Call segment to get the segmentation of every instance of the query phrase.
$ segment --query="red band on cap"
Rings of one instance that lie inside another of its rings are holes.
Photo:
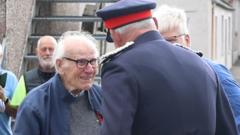
[[[105,25],[106,28],[111,29],[125,25],[130,23],[133,22],[144,19],[151,17],[152,15],[150,10],[145,10],[147,11],[143,11],[139,12],[126,15],[122,16],[119,16],[114,18],[108,19],[104,21]]]

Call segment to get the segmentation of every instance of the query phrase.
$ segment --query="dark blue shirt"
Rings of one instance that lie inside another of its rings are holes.
[[[55,75],[54,77],[42,85],[33,89],[27,96],[20,107],[18,111],[14,133],[16,135],[69,135],[70,131],[70,105],[75,99],[64,87],[59,75]],[[89,102],[92,110],[96,112],[100,112],[101,96],[101,90],[97,85],[93,85],[91,89],[87,91],[88,97]]]

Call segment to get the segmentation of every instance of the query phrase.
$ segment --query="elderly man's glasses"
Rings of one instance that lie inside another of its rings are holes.
[[[165,40],[169,41],[167,42],[176,43],[178,41],[178,37],[179,38],[186,35],[187,34],[179,34],[179,35],[167,37],[165,37]]]
[[[97,67],[96,66],[98,62],[98,59],[95,58],[90,60],[84,59],[77,59],[77,60],[66,57],[62,57],[65,59],[76,63],[76,66],[79,68],[83,68],[87,66],[88,64],[88,63],[92,65],[93,67]]]

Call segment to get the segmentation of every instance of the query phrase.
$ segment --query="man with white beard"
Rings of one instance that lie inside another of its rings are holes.
[[[38,41],[37,43],[36,54],[38,58],[39,63],[38,67],[35,68],[25,73],[21,76],[18,84],[15,90],[13,97],[11,101],[11,106],[14,106],[12,107],[17,108],[21,103],[29,91],[38,86],[44,83],[50,79],[55,73],[55,68],[52,59],[53,52],[57,43],[54,37],[46,35],[47,36],[42,36]],[[15,117],[16,115],[16,111],[17,109],[16,108],[14,112],[13,110],[12,116]]]

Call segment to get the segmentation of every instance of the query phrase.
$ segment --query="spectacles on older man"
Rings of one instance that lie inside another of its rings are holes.
[[[96,67],[98,63],[98,59],[94,58],[89,60],[85,59],[77,59],[77,60],[70,58],[66,57],[62,57],[65,59],[76,63],[76,66],[79,68],[83,68],[87,66],[88,64],[88,63],[92,65],[94,67]]]
[[[179,38],[186,35],[187,34],[180,34],[178,35],[166,37],[164,37],[166,41],[167,40],[168,42],[175,43],[178,41],[178,37]]]

